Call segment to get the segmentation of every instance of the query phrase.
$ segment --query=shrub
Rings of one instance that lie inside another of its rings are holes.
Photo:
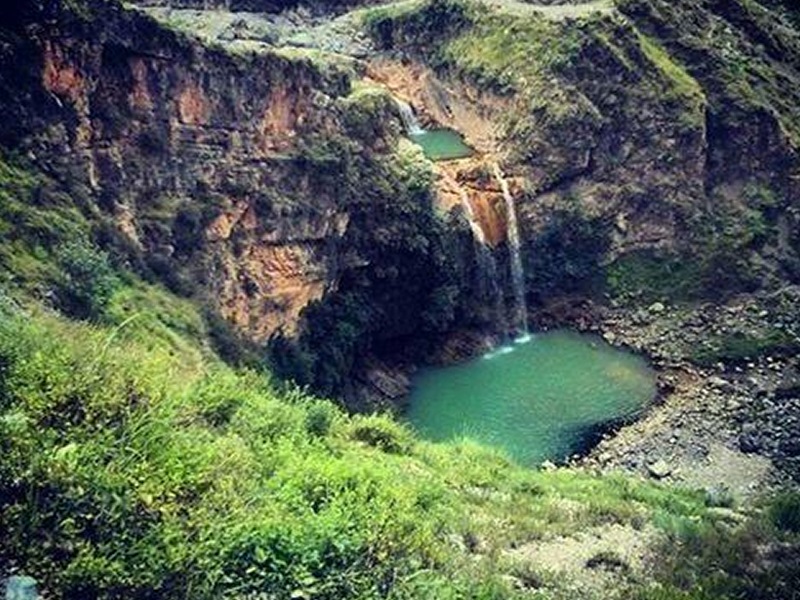
[[[313,436],[320,437],[326,436],[330,430],[337,412],[337,410],[330,402],[322,401],[316,401],[309,405],[306,412],[305,423],[306,431]]]
[[[776,497],[770,506],[769,511],[769,516],[770,520],[778,530],[795,533],[800,533],[800,493],[794,492],[786,492]]]
[[[358,416],[354,418],[354,426],[352,432],[352,438],[389,453],[404,454],[410,451],[412,444],[412,436],[406,428],[388,416],[376,415],[369,416]]]
[[[73,241],[61,245],[56,251],[56,262],[60,269],[55,283],[58,306],[67,315],[80,319],[101,319],[104,315],[118,282],[117,277],[109,262],[107,254],[86,243]]]

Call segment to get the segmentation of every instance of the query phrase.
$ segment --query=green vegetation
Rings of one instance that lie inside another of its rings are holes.
[[[790,354],[800,350],[800,342],[786,330],[771,328],[764,331],[743,333],[739,332],[721,335],[704,340],[702,344],[693,348],[690,354],[691,359],[698,364],[709,366],[719,362],[728,363],[734,363],[756,359],[767,354]]]
[[[520,565],[503,559],[501,550],[611,522],[641,527],[647,520],[678,538],[712,526],[717,518],[703,494],[676,490],[620,476],[597,476],[575,470],[540,472],[520,468],[496,452],[465,441],[446,445],[426,444],[388,416],[347,416],[331,404],[292,390],[277,391],[264,373],[229,370],[202,345],[199,316],[182,317],[168,297],[148,289],[118,291],[111,310],[126,306],[140,316],[113,327],[70,322],[34,306],[25,314],[6,301],[0,322],[0,526],[5,533],[0,560],[41,578],[46,588],[65,598],[179,597],[230,598],[262,593],[279,598],[522,598],[505,574],[519,572]],[[161,299],[163,311],[144,310],[146,297]],[[775,521],[791,532],[793,523],[780,516]],[[793,515],[791,507],[775,509],[777,515]]]
[[[308,308],[299,340],[272,339],[270,360],[275,372],[328,395],[342,391],[360,355],[411,336],[422,354],[428,341],[452,326],[462,303],[451,234],[432,209],[430,166],[417,149],[384,126],[393,107],[385,94],[359,88],[330,110],[345,128],[298,134],[296,150],[274,158],[275,180],[247,183],[232,175],[228,189],[196,189],[190,201],[165,194],[136,198],[137,223],[155,253],[132,247],[108,216],[117,198],[81,188],[85,177],[54,161],[59,180],[34,172],[23,158],[6,154],[0,160],[0,560],[3,571],[34,574],[50,598],[331,599],[509,599],[566,597],[568,585],[517,557],[512,551],[613,524],[655,533],[655,581],[629,581],[628,597],[716,599],[786,597],[800,580],[795,565],[769,553],[798,548],[798,497],[788,493],[748,515],[730,510],[732,500],[624,476],[567,468],[550,471],[523,469],[501,453],[466,440],[447,444],[426,443],[393,417],[382,414],[348,415],[332,402],[271,378],[259,349],[245,342],[196,298],[203,231],[225,200],[260,188],[252,209],[262,218],[313,210],[318,199],[350,220],[333,255],[343,265],[336,292]],[[613,21],[593,18],[576,26],[479,14],[471,4],[440,0],[368,13],[369,29],[386,46],[406,44],[428,53],[431,63],[502,93],[520,93],[522,114],[508,117],[508,136],[523,159],[546,154],[533,141],[536,130],[589,139],[609,115],[622,124],[631,113],[599,105],[636,76],[648,77],[643,94],[659,94],[667,87],[685,99],[698,99],[692,79],[656,38],[630,36],[658,73],[637,73],[637,54],[609,44]],[[745,189],[746,205],[691,225],[706,254],[695,265],[684,248],[664,262],[649,256],[624,257],[609,268],[608,282],[616,295],[705,294],[711,280],[737,290],[753,281],[749,254],[772,235],[772,213],[782,197],[765,184]],[[575,210],[556,214],[541,236],[527,247],[537,290],[582,291],[592,288],[608,244],[608,224]],[[777,348],[795,352],[778,330],[721,337],[699,361],[735,360]],[[100,0],[67,0],[51,12],[38,0],[24,10],[41,11],[56,32],[87,24]],[[607,64],[624,66],[619,81],[579,89],[577,70]],[[726,84],[743,74],[742,90],[760,99],[759,68],[746,66],[736,48]],[[127,116],[113,103],[91,109],[100,133],[120,134]],[[149,161],[165,150],[166,129],[152,128],[136,140]],[[599,552],[592,564],[625,570],[622,556]],[[113,44],[105,55],[128,65],[128,49]],[[59,118],[25,111],[33,125]]]
[[[694,257],[683,257],[655,252],[642,252],[625,255],[607,267],[607,284],[610,291],[615,297],[638,302],[646,302],[656,300],[669,300],[673,301],[697,298],[701,296],[700,281],[702,276],[699,265]]]
[[[56,284],[56,292],[61,310],[72,317],[82,319],[98,319],[103,317],[111,300],[117,281],[106,254],[84,243],[70,242],[58,248],[55,256],[59,275]]]
[[[669,538],[664,542],[665,560],[656,567],[660,583],[638,597],[649,600],[662,599],[710,600],[736,598],[745,598],[755,600],[791,599],[797,597],[797,585],[800,580],[800,567],[790,553],[796,552],[797,530],[800,508],[796,494],[786,494],[772,499],[765,510],[742,525],[735,526],[724,518],[713,524],[700,527],[684,534],[681,539]]]
[[[50,180],[43,176],[33,174],[22,166],[0,155],[0,282],[22,288],[28,291],[41,293],[44,281],[52,281],[61,276],[55,268],[57,261],[53,258],[57,248],[66,243],[76,244],[86,239],[89,229],[88,223],[81,211],[74,195],[67,195]]]
[[[364,13],[364,23],[366,28],[379,45],[386,48],[408,44],[421,47],[434,46],[440,42],[444,31],[451,35],[468,26],[476,13],[475,6],[459,0],[432,0],[434,1],[413,2],[370,9]]]
[[[611,294],[624,301],[640,301],[667,300],[675,302],[723,298],[733,293],[755,289],[766,275],[756,260],[757,253],[778,234],[772,225],[775,197],[769,188],[749,186],[744,191],[744,201],[739,204],[721,197],[713,210],[706,209],[687,220],[685,234],[678,247],[672,250],[644,250],[624,255],[606,267],[606,283]]]
[[[769,509],[769,517],[772,523],[779,531],[795,533],[800,533],[800,494],[793,492],[787,492],[776,497]]]
[[[642,50],[650,61],[660,69],[673,82],[675,91],[679,94],[694,98],[699,101],[703,99],[704,95],[701,87],[698,83],[686,70],[683,66],[676,63],[669,53],[654,40],[639,32],[637,32]]]

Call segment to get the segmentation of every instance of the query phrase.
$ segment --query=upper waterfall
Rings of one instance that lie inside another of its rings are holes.
[[[424,133],[424,129],[420,124],[413,109],[410,104],[402,100],[395,98],[404,127],[409,135],[418,135]]]

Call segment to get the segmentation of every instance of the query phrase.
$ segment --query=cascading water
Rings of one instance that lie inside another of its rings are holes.
[[[502,291],[498,281],[496,261],[491,249],[488,245],[482,228],[474,213],[466,191],[459,186],[458,188],[460,200],[470,227],[472,234],[478,268],[479,285],[481,289],[482,297],[486,298],[493,304],[495,317],[499,322],[501,328],[505,329],[505,320]]]
[[[516,328],[521,340],[528,340],[527,308],[525,296],[524,273],[521,257],[519,232],[516,211],[513,196],[498,164],[494,162],[493,167],[494,174],[500,185],[505,202],[507,217],[507,236],[509,249],[514,300],[512,315],[512,323]]]
[[[425,133],[425,130],[421,126],[411,105],[399,99],[395,99],[399,110],[402,121],[407,133],[412,136]]]
[[[466,192],[457,182],[453,182],[457,188],[463,208],[471,230],[474,244],[478,269],[479,286],[483,297],[493,304],[494,313],[498,328],[505,331],[508,323],[504,303],[504,295],[499,281],[496,261],[492,249],[487,243],[486,236],[474,212]],[[524,274],[521,261],[519,235],[514,204],[507,183],[500,170],[499,165],[495,163],[493,167],[495,176],[501,186],[508,215],[508,236],[511,260],[512,283],[514,302],[511,312],[511,324],[517,337],[516,342],[528,341],[527,314],[524,289]],[[420,144],[421,138],[437,131],[429,132],[421,126],[411,105],[405,101],[395,98],[402,121],[407,134]],[[510,351],[510,347],[502,347],[502,351]]]

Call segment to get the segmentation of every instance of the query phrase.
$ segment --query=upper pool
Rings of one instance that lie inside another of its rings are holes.
[[[416,133],[409,134],[410,139],[422,147],[423,151],[428,158],[432,160],[449,160],[471,156],[475,152],[464,141],[460,134],[450,129],[441,128],[439,129],[423,130]]]
[[[642,357],[612,347],[598,338],[565,331],[533,335],[524,343],[511,344],[479,358],[453,366],[423,369],[414,379],[408,414],[408,419],[423,437],[436,441],[468,436],[486,444],[501,447],[523,464],[535,465],[545,460],[559,461],[575,452],[581,451],[602,425],[614,419],[634,415],[652,400],[656,391],[654,374]]]

